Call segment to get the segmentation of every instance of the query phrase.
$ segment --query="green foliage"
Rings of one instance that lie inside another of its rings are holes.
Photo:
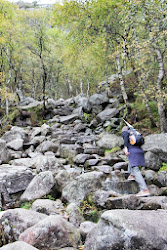
[[[115,147],[111,149],[106,149],[105,151],[105,155],[110,154],[116,153],[117,152],[121,150],[120,147]]]
[[[82,214],[85,219],[86,220],[87,220],[97,223],[100,217],[100,214],[96,207],[91,203],[90,205],[89,202],[86,200],[82,202],[80,206],[80,209]]]
[[[166,67],[166,36],[167,32],[166,19],[167,6],[165,1],[157,0],[150,1],[146,0],[136,0],[132,1],[122,0],[72,1],[74,0],[63,1],[63,4],[55,4],[52,9],[38,9],[28,10],[18,9],[15,5],[5,1],[0,1],[0,46],[1,50],[0,65],[5,77],[3,78],[4,85],[1,91],[1,97],[14,92],[20,87],[25,95],[30,96],[41,101],[43,100],[43,95],[57,99],[61,97],[67,98],[81,91],[80,85],[82,82],[82,89],[85,94],[89,90],[89,95],[99,90],[99,83],[106,80],[108,84],[101,84],[103,90],[110,88],[113,92],[122,93],[122,89],[117,76],[115,80],[110,80],[110,76],[118,73],[116,58],[119,58],[126,90],[131,101],[135,98],[138,99],[132,108],[137,111],[140,121],[145,119],[149,126],[148,115],[145,108],[144,97],[147,97],[154,118],[158,125],[159,119],[156,102],[162,103],[166,103],[167,93],[165,76],[159,88],[157,84],[159,65],[155,48],[159,49],[162,56],[164,67]],[[84,121],[90,122],[91,118],[89,114],[84,114]],[[34,115],[34,124],[37,119]],[[137,96],[141,96],[140,102]],[[110,126],[106,129],[110,132]],[[130,72],[128,75],[123,72]],[[36,1],[32,4],[36,5]]]
[[[83,115],[83,119],[82,117],[83,122],[90,123],[90,122],[92,119],[92,115],[84,112]]]
[[[160,171],[167,171],[167,163],[164,163],[163,161],[162,166],[159,170]]]
[[[34,201],[29,201],[31,202],[26,202],[21,204],[20,208],[29,209],[30,209],[32,204]]]
[[[43,199],[55,200],[55,198],[48,194],[48,195],[43,196]]]

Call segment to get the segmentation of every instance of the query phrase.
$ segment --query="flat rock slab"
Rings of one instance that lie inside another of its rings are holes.
[[[167,211],[160,210],[156,211],[138,210],[116,209],[118,210],[109,210],[103,213],[100,220],[97,225],[88,235],[85,243],[84,250],[104,250],[104,249],[108,250],[123,249],[128,250],[132,249],[149,250],[155,249],[156,250],[167,250]]]
[[[8,193],[9,194],[13,194],[18,192],[23,191],[27,188],[28,185],[34,177],[35,175],[32,170],[27,167],[23,166],[17,166],[5,164],[4,164],[0,166],[0,183],[1,183],[6,186],[5,187]]]
[[[143,197],[143,198],[135,196],[136,195],[123,195],[125,196],[117,197],[110,197],[106,199],[105,205],[107,209],[121,209],[140,210],[152,210],[163,209],[167,209],[167,197],[165,196],[155,197],[157,196],[149,197]]]
[[[108,182],[103,182],[103,186],[104,190],[108,191],[111,190],[112,190],[118,193],[123,194],[134,194],[138,192],[139,190],[137,183],[134,181],[106,181]]]

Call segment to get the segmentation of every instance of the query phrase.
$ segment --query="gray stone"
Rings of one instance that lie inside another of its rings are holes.
[[[48,151],[50,151],[56,153],[58,149],[58,147],[59,145],[50,141],[45,141],[43,142],[37,147],[35,151],[38,152],[44,153]]]
[[[149,151],[145,153],[145,157],[146,167],[148,168],[156,171],[159,170],[162,165],[162,161],[158,155],[153,153],[150,151]]]
[[[115,197],[110,197],[106,199],[105,204],[105,208],[109,210],[112,209],[121,209],[138,210],[152,210],[163,209],[167,209],[167,197],[163,196],[158,197],[154,196],[150,197],[138,197],[134,195],[123,195],[125,196]]]
[[[6,144],[8,148],[12,149],[16,151],[22,150],[23,148],[23,139],[19,138],[21,139],[16,139],[11,141]]]
[[[25,166],[16,166],[5,164],[4,164],[0,166],[0,183],[4,185],[8,193],[11,194],[17,193],[25,190],[35,175],[32,170]]]
[[[82,107],[77,107],[79,108],[74,109],[72,115],[75,115],[76,117],[75,121],[74,122],[78,119],[82,119],[83,117],[83,111]]]
[[[167,233],[167,212],[163,211],[149,211],[141,210],[143,211],[120,209],[122,210],[110,210],[103,213],[100,220],[97,225],[95,229],[90,232],[87,237],[84,247],[85,250],[105,250],[125,249],[127,250],[132,249],[153,250],[151,249],[163,250],[167,249],[167,241],[166,237]]]
[[[55,177],[55,183],[56,189],[60,192],[62,192],[62,189],[71,181],[70,174],[65,170],[59,170],[56,176]]]
[[[80,225],[84,220],[84,218],[83,218],[80,208],[76,205],[78,204],[72,203],[71,203],[67,206],[66,211],[68,215],[68,218],[69,222],[73,224],[74,226],[78,228]]]
[[[54,169],[55,163],[56,163],[56,159],[54,155],[53,154],[45,155],[37,154],[35,157],[31,158],[23,158],[12,160],[10,163],[16,166],[20,166],[20,165],[28,167],[34,169],[36,169],[38,173],[41,171],[45,171]]]
[[[105,149],[111,149],[115,147],[119,147],[123,146],[124,143],[122,137],[112,134],[107,133],[103,133],[105,134],[101,134],[99,137],[101,138],[97,141],[97,145],[102,148]]]
[[[96,224],[90,221],[84,221],[86,222],[82,222],[79,228],[79,229],[81,236],[81,237],[84,242],[86,238],[88,233],[90,232],[95,228]]]
[[[156,178],[156,173],[152,170],[145,170],[144,173],[145,179],[147,183],[148,184],[152,184],[153,183],[155,178]]]
[[[32,227],[31,227],[26,230],[20,235],[19,240],[25,241],[26,242],[42,250],[59,249],[63,247],[69,247],[73,246],[74,249],[78,249],[76,248],[81,244],[79,231],[70,223],[63,219],[61,216],[57,215],[51,215],[46,218]]]
[[[0,164],[5,163],[7,163],[11,158],[11,154],[10,156],[8,149],[7,151],[7,146],[5,140],[0,139]]]
[[[100,105],[104,103],[107,103],[109,99],[108,98],[106,95],[107,94],[95,94],[91,96],[90,95],[89,101],[91,104],[92,105]]]
[[[30,137],[32,140],[35,136],[39,135],[37,136],[41,135],[41,128],[39,127],[33,127],[32,131],[30,133]]]
[[[89,113],[91,110],[91,106],[89,102],[89,99],[87,97],[80,95],[79,95],[75,97],[74,100],[76,104],[78,107],[82,107],[84,111],[85,112]]]
[[[46,215],[29,210],[21,208],[14,208],[16,209],[11,209],[7,211],[4,213],[3,214],[1,218],[1,223],[4,235],[6,242],[7,243],[13,242],[18,240],[20,234],[26,230],[27,228],[32,226],[42,220],[46,217]]]
[[[128,162],[117,162],[119,163],[115,163],[113,166],[114,170],[118,170],[117,169],[119,170],[124,169],[122,170],[127,170],[128,166]]]
[[[79,154],[75,156],[74,161],[75,163],[80,164],[84,164],[86,160],[91,159],[89,158],[94,158],[92,155],[92,157],[88,154]]]
[[[7,132],[0,138],[3,140],[7,143],[8,143],[14,140],[19,139],[24,139],[25,138],[25,134],[21,134],[21,133],[17,131],[12,130]]]
[[[52,172],[48,171],[44,171],[46,172],[42,172],[35,177],[34,178],[30,183],[22,195],[20,199],[22,201],[29,201],[40,198],[45,195],[49,193],[54,185],[55,182],[54,179]]]
[[[23,106],[23,105],[19,107],[24,110],[25,110],[34,108],[41,105],[43,103],[38,101],[32,101],[34,102],[28,104],[28,105]],[[22,102],[22,104],[23,104],[23,103]],[[20,103],[20,105],[21,105],[21,104]]]
[[[167,133],[164,133],[160,134],[152,134],[145,137],[145,144],[143,145],[143,149],[146,151],[150,151],[156,154],[161,153],[162,153],[162,152],[167,154]]]
[[[66,211],[65,213],[65,209],[63,205],[63,204],[60,199],[58,199],[54,201],[55,200],[45,199],[37,199],[37,200],[33,202],[31,206],[31,210],[41,213],[43,213],[47,215],[58,215],[67,216]]]
[[[118,114],[118,110],[115,108],[106,108],[106,109],[99,113],[96,117],[97,121],[102,122],[108,121],[109,120],[113,117],[114,117]]]
[[[154,184],[155,184],[159,187],[166,187],[167,185],[167,171],[159,171],[156,176],[156,178],[154,182]]]
[[[30,245],[25,242],[21,241],[17,241],[13,243],[10,243],[0,248],[2,250],[38,250],[38,249]]]
[[[50,131],[50,126],[44,123],[41,127],[41,135],[44,136],[48,135],[48,134]]]
[[[94,192],[100,188],[101,186],[101,182],[102,182],[104,178],[104,174],[101,172],[97,172],[95,171],[93,172],[82,174],[82,175],[77,177],[76,180],[71,181],[70,183],[63,188],[62,193],[62,199],[66,201],[71,203],[73,202],[77,204],[78,206],[81,202],[81,201],[85,200],[89,193]]]
[[[61,144],[59,149],[60,153],[60,156],[63,158],[67,158],[69,161],[73,161],[73,158],[78,154],[83,152],[83,148],[81,146],[72,144]]]
[[[84,165],[85,168],[88,168],[92,166],[96,166],[98,164],[99,160],[100,159],[89,159],[88,161],[87,159]]]
[[[93,166],[92,169],[94,170],[95,169],[106,174],[110,174],[112,170],[113,169],[109,166],[107,165],[101,165],[99,166]]]
[[[103,189],[107,191],[112,190],[118,193],[123,194],[134,194],[138,192],[139,190],[137,183],[134,181],[111,181],[109,180],[103,183]]]
[[[106,202],[109,197],[118,197],[121,195],[117,193],[116,192],[111,190],[107,191],[103,190],[99,189],[101,190],[97,190],[94,194],[93,197],[95,205],[98,207],[102,208],[106,208]]]
[[[60,117],[60,123],[67,124],[71,123],[75,120],[78,119],[79,115],[78,117],[78,114],[70,114],[72,115],[64,116]]]

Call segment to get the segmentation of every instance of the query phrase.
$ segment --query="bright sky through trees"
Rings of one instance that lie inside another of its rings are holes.
[[[53,4],[57,2],[61,2],[58,0],[37,0],[38,4]],[[29,3],[31,3],[35,1],[33,0],[22,0],[22,2]],[[17,2],[20,0],[9,0],[7,1],[13,2]]]

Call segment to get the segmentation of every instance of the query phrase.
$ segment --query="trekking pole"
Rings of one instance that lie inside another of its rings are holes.
[[[123,119],[123,120],[125,123],[129,128],[133,128],[133,126]]]

